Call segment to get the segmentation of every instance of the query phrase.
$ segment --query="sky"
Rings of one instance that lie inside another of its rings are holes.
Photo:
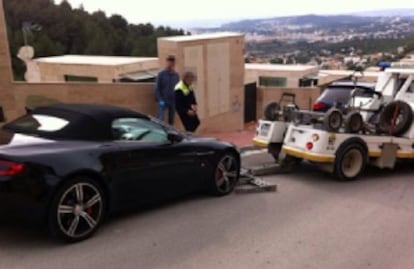
[[[213,23],[214,24],[240,19],[270,17],[291,15],[312,14],[330,14],[351,13],[361,11],[407,8],[414,8],[414,0],[289,0],[287,1],[269,0],[164,0],[68,0],[74,8],[82,4],[86,10],[90,11],[103,10],[109,15],[116,13],[124,16],[129,22],[133,23],[150,22],[157,25],[166,24],[173,26],[187,26],[192,25],[196,27]]]

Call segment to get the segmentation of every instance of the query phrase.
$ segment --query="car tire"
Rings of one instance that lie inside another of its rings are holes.
[[[89,238],[95,233],[103,221],[106,211],[106,196],[101,186],[96,181],[86,177],[76,177],[63,184],[54,195],[48,214],[48,223],[49,231],[53,237],[71,243],[79,242]]]
[[[394,101],[385,106],[383,110],[380,115],[379,124],[379,128],[380,132],[386,134],[394,136],[400,136],[407,132],[411,126],[413,122],[413,110],[409,104],[405,102],[401,101]],[[395,125],[396,126],[392,126],[392,122],[395,116],[398,120]]]
[[[225,153],[218,159],[214,166],[213,174],[212,179],[209,180],[210,190],[210,194],[214,196],[224,196],[230,194],[234,189],[238,183],[240,174],[240,163],[236,155],[232,153]]]
[[[267,104],[264,110],[264,116],[265,120],[270,121],[277,121],[279,118],[279,114],[281,110],[281,109],[280,105],[276,102],[272,102],[268,104]]]
[[[326,131],[331,132],[338,132],[342,126],[343,122],[343,115],[341,111],[339,109],[335,108],[330,108],[332,109],[329,109],[323,119],[323,126]]]
[[[363,173],[367,164],[368,156],[367,150],[365,146],[357,140],[352,139],[349,141],[344,143],[337,151],[334,166],[334,175],[340,180],[345,181],[349,181],[354,180],[359,177],[361,173]]]
[[[346,133],[356,134],[362,131],[364,127],[364,121],[362,115],[357,111],[352,111],[354,112],[350,112],[345,118],[345,129]]]

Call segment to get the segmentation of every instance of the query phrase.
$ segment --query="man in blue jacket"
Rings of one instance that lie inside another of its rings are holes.
[[[175,56],[168,56],[166,60],[166,67],[160,71],[156,79],[155,93],[159,108],[158,119],[164,121],[165,118],[165,114],[168,110],[168,122],[171,126],[174,124],[175,110],[175,96],[174,91],[175,87],[179,81],[179,76],[175,69]]]

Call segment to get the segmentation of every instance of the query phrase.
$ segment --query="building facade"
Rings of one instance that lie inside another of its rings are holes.
[[[177,59],[177,71],[181,74],[187,71],[193,71],[196,75],[195,91],[199,105],[199,115],[202,121],[201,130],[219,131],[240,130],[244,128],[243,114],[244,102],[244,35],[233,33],[216,33],[214,34],[206,34],[191,36],[186,36],[162,38],[158,39],[158,48],[159,58],[162,64],[167,55],[174,55]]]
[[[25,61],[27,67],[26,82],[68,82],[72,81],[83,82],[89,82],[110,83],[118,81],[127,81],[134,82],[147,81],[154,78],[159,68],[159,63],[158,58],[119,57],[111,56],[97,56],[75,55],[65,55],[61,56],[39,58]]]
[[[245,84],[252,83],[256,82],[259,87],[284,87],[288,88],[303,87],[312,87],[317,85],[317,75],[319,70],[319,66],[305,65],[294,65],[272,64],[245,64]],[[307,80],[309,82],[306,84]]]

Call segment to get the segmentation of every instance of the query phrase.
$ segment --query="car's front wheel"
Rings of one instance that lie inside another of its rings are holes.
[[[93,235],[100,225],[104,216],[106,205],[106,201],[105,194],[100,185],[96,182],[88,178],[79,177],[68,181],[58,190],[54,198],[50,207],[48,217],[49,229],[53,236],[68,242],[76,242],[84,240]]]
[[[239,179],[240,169],[240,165],[238,159],[234,154],[230,153],[226,153],[218,159],[215,168],[214,173],[213,180],[209,181],[211,186],[210,189],[211,194],[217,196],[223,196],[228,194],[232,192],[237,184]]]

